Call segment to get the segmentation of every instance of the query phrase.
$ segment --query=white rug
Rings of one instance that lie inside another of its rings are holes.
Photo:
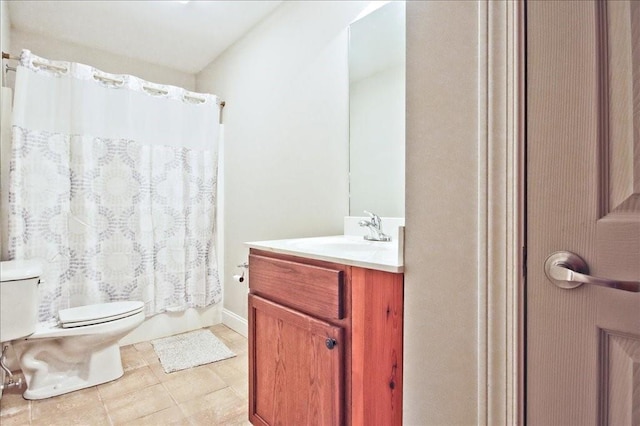
[[[165,372],[169,373],[237,356],[209,330],[197,330],[194,331],[151,341],[155,351],[159,358]]]

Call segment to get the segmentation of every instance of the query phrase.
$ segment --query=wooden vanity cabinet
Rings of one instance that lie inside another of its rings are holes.
[[[400,425],[402,421],[402,336],[403,314],[403,275],[251,249],[249,263],[249,418],[253,425]]]

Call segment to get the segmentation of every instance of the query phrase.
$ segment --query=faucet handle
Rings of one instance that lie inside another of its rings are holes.
[[[372,224],[379,229],[381,229],[381,218],[376,214],[365,210],[364,213],[370,216]]]

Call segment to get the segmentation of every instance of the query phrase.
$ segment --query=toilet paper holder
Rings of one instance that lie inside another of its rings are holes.
[[[245,273],[248,268],[248,262],[245,262],[236,266],[241,269],[241,273],[239,274],[235,274],[233,277],[234,281],[241,283],[244,282],[245,278]]]

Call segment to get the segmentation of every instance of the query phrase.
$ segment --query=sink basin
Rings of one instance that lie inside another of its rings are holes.
[[[323,237],[292,240],[292,246],[302,249],[326,252],[358,252],[369,253],[385,250],[394,250],[394,245],[390,242],[379,242],[367,241],[360,237],[335,236],[337,237]]]
[[[316,245],[318,249],[334,251],[339,250],[337,251],[343,250],[350,251],[369,252],[373,250],[381,250],[384,248],[375,247],[353,243],[322,243]]]

